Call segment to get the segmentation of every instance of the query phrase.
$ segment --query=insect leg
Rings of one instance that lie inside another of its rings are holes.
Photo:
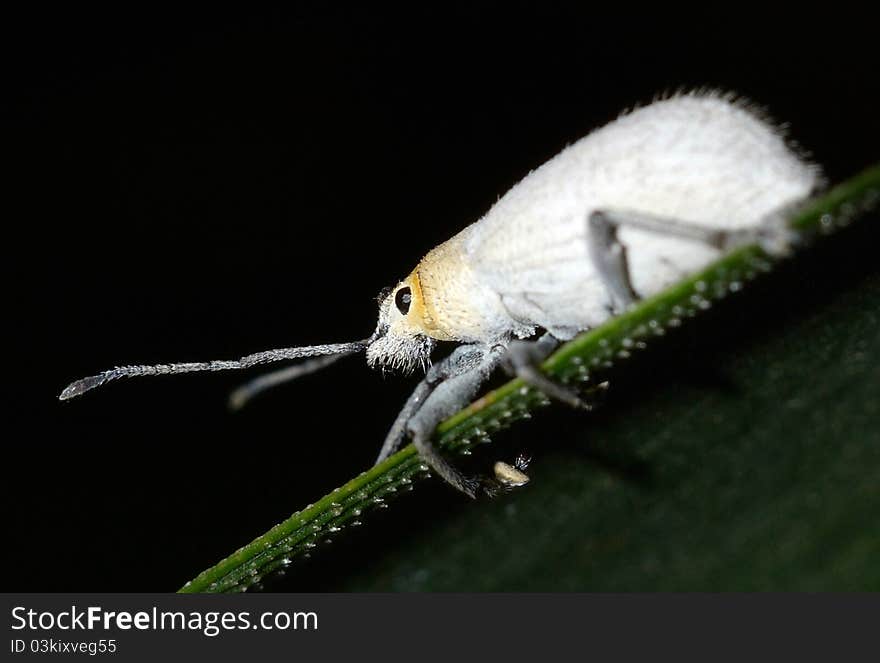
[[[505,360],[509,365],[511,372],[528,384],[551,398],[558,400],[573,407],[588,410],[592,409],[590,405],[582,400],[576,393],[555,381],[542,372],[540,364],[561,342],[548,332],[535,341],[515,341],[510,344]]]
[[[378,464],[397,451],[404,444],[407,434],[407,424],[422,406],[426,399],[441,382],[461,373],[478,364],[483,357],[485,351],[481,348],[470,346],[460,346],[447,357],[432,366],[409,397],[390,428],[376,462]]]
[[[595,211],[589,215],[587,240],[589,255],[616,308],[622,310],[636,302],[639,298],[632,285],[629,271],[626,247],[619,242],[617,235],[619,221],[612,218],[608,212]]]
[[[506,352],[504,345],[488,348],[480,348],[481,356],[478,361],[468,360],[462,369],[438,384],[415,414],[407,422],[406,429],[420,455],[435,472],[452,486],[471,497],[475,497],[483,482],[480,478],[466,476],[438,452],[431,441],[434,431],[439,423],[468,403],[502,358]]]
[[[772,223],[779,215],[771,215],[766,222],[752,228],[731,230],[708,227],[683,220],[624,210],[595,210],[588,217],[588,239],[590,255],[617,308],[625,308],[636,302],[639,298],[632,285],[628,265],[626,248],[618,240],[617,234],[620,227],[625,226],[667,236],[696,241],[720,250],[725,250],[750,242],[756,242],[772,253],[785,253],[793,238],[789,235],[782,237],[786,232],[780,224]]]
[[[407,424],[424,402],[425,398],[432,392],[435,385],[430,382],[427,375],[416,387],[397,416],[386,437],[375,464],[379,464],[398,450],[406,440],[407,430]]]

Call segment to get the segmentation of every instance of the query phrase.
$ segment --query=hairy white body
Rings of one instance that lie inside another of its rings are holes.
[[[609,293],[589,256],[586,219],[593,210],[631,210],[719,229],[743,229],[756,226],[807,197],[822,181],[819,168],[805,162],[787,145],[779,130],[743,105],[712,93],[678,96],[653,103],[625,115],[571,145],[516,184],[483,217],[434,251],[459,252],[461,264],[455,268],[462,286],[449,289],[444,309],[467,322],[456,321],[457,328],[476,328],[483,340],[511,335],[526,337],[539,325],[563,341],[603,322],[612,314]],[[716,259],[719,251],[696,242],[624,226],[618,237],[627,248],[633,287],[642,296],[649,296]]]
[[[408,277],[380,297],[378,328],[370,338],[350,343],[272,350],[233,360],[116,368],[72,383],[59,396],[66,400],[119,377],[247,368],[257,364],[308,357],[318,358],[256,380],[232,395],[236,407],[267,387],[327,366],[341,356],[365,350],[369,365],[404,371],[428,364],[437,341],[454,341],[461,346],[429,369],[394,421],[379,455],[380,462],[409,438],[434,472],[473,498],[481,488],[491,494],[512,475],[503,467],[494,481],[465,476],[437,452],[430,441],[437,424],[467,403],[496,367],[505,362],[526,382],[550,396],[575,406],[584,406],[577,395],[545,377],[536,366],[559,342],[600,324],[641,297],[652,295],[679,279],[703,267],[738,241],[761,242],[769,249],[784,251],[790,236],[780,220],[823,183],[819,168],[806,162],[786,142],[780,130],[743,104],[716,93],[691,93],[660,100],[622,116],[562,151],[509,190],[483,217],[425,255]],[[540,328],[547,330],[538,340],[524,342]]]

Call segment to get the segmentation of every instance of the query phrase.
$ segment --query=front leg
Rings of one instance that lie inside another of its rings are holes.
[[[448,364],[443,371],[449,376],[438,384],[415,413],[406,423],[406,431],[420,455],[431,468],[449,484],[472,498],[476,497],[481,481],[475,477],[467,477],[437,451],[431,440],[438,424],[468,404],[505,354],[506,346],[465,346],[458,349],[447,360]],[[463,353],[456,357],[460,349]]]
[[[408,434],[407,425],[437,386],[441,383],[464,372],[471,370],[483,360],[486,350],[480,346],[465,345],[457,348],[448,356],[432,366],[427,372],[425,377],[416,387],[397,416],[388,433],[375,463],[380,463],[397,451],[404,443]]]

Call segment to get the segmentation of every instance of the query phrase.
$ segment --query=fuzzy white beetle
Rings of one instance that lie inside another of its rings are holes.
[[[365,351],[369,366],[405,371],[429,366],[430,354],[439,340],[461,343],[449,356],[430,367],[392,425],[377,461],[383,460],[411,438],[422,457],[444,480],[473,498],[489,482],[464,475],[436,451],[430,439],[437,424],[469,402],[493,370],[503,362],[521,378],[550,396],[574,405],[583,405],[577,395],[544,376],[536,367],[557,345],[711,262],[719,253],[743,242],[761,242],[767,251],[783,254],[795,238],[783,227],[784,216],[823,184],[820,168],[807,162],[787,145],[781,130],[732,96],[697,91],[662,99],[628,113],[572,145],[521,180],[480,219],[428,253],[405,279],[380,296],[378,327],[370,338],[358,342],[271,350],[228,361],[120,367],[71,383],[59,397],[65,401],[118,377],[248,368],[258,364],[308,357],[319,357],[251,381],[231,396],[235,407],[268,387],[318,369],[345,355]],[[539,329],[546,330],[537,340],[531,340]]]

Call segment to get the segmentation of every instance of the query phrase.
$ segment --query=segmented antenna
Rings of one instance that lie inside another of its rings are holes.
[[[67,386],[59,396],[59,400],[69,400],[106,383],[124,377],[134,377],[150,375],[162,375],[206,371],[237,370],[246,369],[256,365],[271,363],[279,361],[329,355],[345,355],[363,351],[369,345],[370,339],[356,342],[277,349],[255,353],[236,360],[214,360],[206,362],[181,363],[116,367],[96,375],[80,379]]]

